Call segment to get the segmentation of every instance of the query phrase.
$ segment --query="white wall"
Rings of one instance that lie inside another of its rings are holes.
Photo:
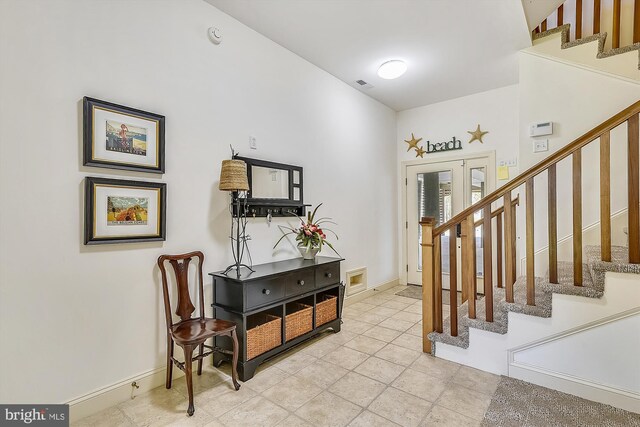
[[[422,160],[415,157],[415,150],[407,151],[407,144],[403,141],[410,139],[413,132],[416,138],[423,137],[421,144],[426,148],[427,139],[432,143],[448,141],[454,136],[462,141],[463,150],[427,154],[423,157],[425,161],[446,157],[464,156],[475,153],[483,153],[495,151],[496,162],[518,157],[518,84],[504,87],[447,101],[398,112],[397,139],[398,175],[398,207],[399,217],[398,232],[401,236],[404,228],[402,192],[405,184],[402,177],[403,162]],[[483,143],[476,141],[468,143],[471,137],[466,131],[474,131],[479,123],[482,130],[490,132],[483,137]],[[404,277],[404,262],[400,258],[398,267],[400,278]],[[510,167],[510,179],[518,174],[518,167]],[[508,181],[495,181],[495,189]]]
[[[397,114],[199,0],[74,1],[70,0],[3,0],[0,4],[0,182],[0,338],[3,350],[0,357],[0,402],[63,402],[164,365],[165,339],[158,270],[154,263],[159,255],[201,249],[207,257],[204,272],[219,270],[232,261],[228,239],[228,195],[217,190],[221,160],[230,157],[229,143],[248,156],[304,166],[306,203],[324,203],[322,214],[335,217],[340,240],[336,246],[345,259],[343,270],[367,265],[370,286],[397,279],[397,199],[395,145]],[[86,95],[166,115],[166,173],[162,176],[83,167],[81,159],[81,99]],[[167,242],[126,244],[87,247],[82,245],[83,183],[84,176],[124,177],[168,183]],[[293,248],[271,249],[279,235],[276,220],[269,228],[263,219],[250,220],[251,248],[255,264],[297,256]],[[206,30],[214,24],[224,30],[224,42],[217,47],[208,41]],[[248,151],[248,135],[257,136],[258,151]]]
[[[520,162],[522,171],[534,165],[617,113],[640,99],[640,85],[630,81],[536,55],[536,46],[522,52],[520,56],[519,119]],[[599,139],[582,149],[582,196],[583,228],[599,222]],[[611,212],[615,213],[627,207],[626,123],[611,131]],[[572,222],[571,157],[559,163],[557,173],[558,231],[560,240],[572,234]],[[535,216],[535,246],[537,250],[548,244],[547,199],[547,176],[544,172],[534,180]],[[528,125],[542,121],[554,121],[554,134],[549,137],[549,152],[533,153],[533,139],[528,136]],[[520,236],[524,235],[524,202],[518,211]],[[546,261],[535,265],[537,274],[544,275],[547,268]],[[625,244],[624,237],[612,243]],[[614,230],[614,236],[623,236],[619,230]],[[519,192],[524,196],[524,185]]]

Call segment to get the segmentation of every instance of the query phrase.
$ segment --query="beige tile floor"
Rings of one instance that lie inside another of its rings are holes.
[[[264,426],[479,426],[499,381],[497,376],[423,354],[420,335],[420,301],[394,295],[401,287],[395,287],[344,308],[344,324],[340,333],[327,332],[262,365],[253,379],[246,382],[238,392],[232,390],[227,364],[219,370],[208,364],[201,377],[194,376],[194,385],[196,411],[193,417],[186,417],[187,398],[184,377],[175,381],[171,391],[161,387],[78,422],[76,426],[148,426],[152,425],[253,427]]]

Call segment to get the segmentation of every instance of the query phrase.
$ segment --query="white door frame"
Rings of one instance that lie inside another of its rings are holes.
[[[487,175],[487,189],[486,194],[489,194],[495,190],[497,182],[496,171],[495,150],[490,151],[470,153],[468,154],[460,154],[449,156],[440,156],[430,159],[422,159],[406,161],[401,161],[401,180],[402,194],[400,224],[402,238],[401,245],[400,283],[406,285],[408,281],[407,264],[408,266],[407,243],[407,184],[407,166],[423,165],[460,160],[465,161],[478,158],[488,158],[489,164]],[[465,190],[465,198],[466,196],[466,188]]]

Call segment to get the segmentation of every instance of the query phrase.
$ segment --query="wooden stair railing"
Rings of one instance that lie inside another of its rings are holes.
[[[610,184],[610,131],[622,123],[627,122],[627,155],[629,263],[640,264],[640,159],[639,126],[640,100],[586,133],[444,223],[436,226],[434,218],[422,218],[422,285],[423,351],[431,353],[431,343],[426,336],[432,331],[443,333],[442,296],[442,238],[450,238],[449,251],[450,267],[450,332],[453,337],[458,335],[457,292],[458,287],[456,243],[457,229],[461,228],[461,287],[463,302],[468,301],[468,318],[476,319],[477,280],[476,251],[476,227],[482,227],[483,244],[485,321],[493,322],[493,284],[505,288],[505,298],[508,303],[514,303],[514,284],[516,280],[516,207],[519,203],[519,196],[512,198],[512,193],[524,184],[526,195],[526,300],[528,305],[535,305],[534,223],[534,178],[546,170],[548,181],[549,281],[558,284],[557,235],[556,165],[562,160],[572,156],[573,251],[573,284],[582,287],[582,148],[599,138],[600,146],[600,206],[602,261],[611,261]],[[496,222],[497,276],[493,281],[492,231],[494,217]],[[476,212],[482,212],[483,218],[477,221],[473,219]],[[491,212],[492,203],[503,205]]]
[[[632,21],[632,43],[636,43],[640,42],[640,0],[634,0],[633,13],[631,20],[621,19],[622,10],[621,5],[621,0],[613,0],[611,14],[612,23],[611,40],[611,46],[613,50],[621,47],[621,21]],[[533,30],[531,34],[538,34],[552,28],[549,27],[549,18],[555,14],[556,20],[556,27],[562,26],[565,20],[565,13],[564,4],[561,4],[553,14],[543,20],[538,27]],[[601,30],[601,20],[602,16],[608,16],[609,10],[603,15],[601,0],[587,0],[593,2],[593,15],[592,30],[593,34],[598,34]],[[583,4],[582,0],[575,0],[575,40],[583,38]]]

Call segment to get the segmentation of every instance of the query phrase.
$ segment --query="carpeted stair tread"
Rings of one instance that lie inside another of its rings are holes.
[[[542,286],[544,279],[540,277],[535,277],[535,305],[528,305],[527,302],[526,276],[520,276],[514,284],[514,303],[509,303],[503,300],[499,304],[501,309],[513,312],[546,318],[551,317],[551,310],[552,294],[544,290]]]
[[[587,262],[589,266],[591,276],[596,286],[601,287],[604,291],[605,272],[611,272],[640,274],[640,264],[629,264],[628,248],[621,246],[612,246],[611,251],[611,262],[601,261],[601,250],[600,246],[586,246],[584,251]]]
[[[435,332],[428,333],[429,340],[434,343],[439,342],[466,349],[469,345],[469,328],[463,324],[463,319],[468,313],[468,308],[467,301],[458,307],[458,335],[454,337],[451,334],[451,328],[449,316],[443,319],[443,333]]]
[[[542,427],[553,426],[574,426],[589,427],[640,426],[640,414],[625,411],[614,407],[550,389],[513,378],[502,376],[485,414],[481,426],[486,427],[538,426]]]
[[[468,315],[463,318],[462,322],[465,326],[505,335],[508,330],[508,315],[506,311],[500,308],[499,304],[505,297],[505,292],[504,288],[493,288],[494,312],[494,317],[493,322],[486,322],[486,305],[484,299],[476,302],[476,318],[474,319],[469,318]]]
[[[587,263],[583,263],[583,279],[582,286],[578,286],[574,285],[573,270],[573,263],[565,261],[558,261],[558,283],[549,283],[549,275],[548,271],[544,282],[541,286],[545,291],[560,294],[582,296],[592,298],[601,298],[604,292],[604,282],[600,286],[594,282],[591,275],[591,269]]]

